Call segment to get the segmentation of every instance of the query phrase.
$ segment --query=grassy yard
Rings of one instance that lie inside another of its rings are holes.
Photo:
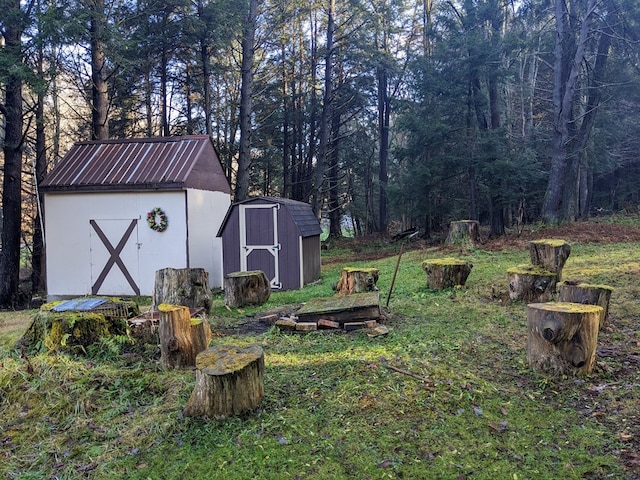
[[[323,253],[323,280],[300,291],[273,293],[266,306],[229,311],[219,295],[209,318],[215,335],[211,343],[260,344],[265,352],[265,399],[258,410],[240,418],[208,422],[183,417],[181,412],[195,384],[193,371],[162,371],[157,349],[142,355],[119,355],[110,350],[91,358],[45,354],[23,357],[11,347],[28,324],[31,312],[0,312],[0,477],[9,479],[78,478],[107,479],[397,479],[637,479],[640,475],[639,437],[640,363],[640,242],[596,243],[577,241],[566,232],[572,248],[563,276],[613,286],[609,324],[599,333],[599,357],[594,372],[587,377],[554,378],[530,370],[526,362],[526,305],[507,300],[506,269],[530,261],[523,243],[458,251],[413,244],[404,252],[386,316],[389,335],[370,339],[363,331],[341,333],[320,331],[306,334],[283,333],[276,329],[257,328],[255,316],[267,310],[300,303],[312,297],[329,296],[343,266],[368,266],[380,269],[381,305],[386,304],[400,245],[376,241],[367,245],[349,240]],[[421,260],[445,255],[461,257],[474,265],[466,287],[438,292],[428,290]],[[397,368],[423,378],[399,373]]]

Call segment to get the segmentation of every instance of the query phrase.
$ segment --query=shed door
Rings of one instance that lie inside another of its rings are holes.
[[[278,236],[278,212],[280,204],[274,204],[240,205],[239,213],[240,231],[240,266],[242,271],[262,270],[270,280],[272,289],[282,289],[279,273],[279,252],[281,247]]]
[[[92,295],[140,295],[139,283],[138,255],[139,245],[137,227],[137,219],[96,219],[90,221],[90,227],[91,291]]]

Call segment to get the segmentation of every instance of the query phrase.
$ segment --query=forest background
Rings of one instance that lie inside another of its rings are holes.
[[[318,0],[241,0],[0,0],[0,129],[2,177],[2,250],[0,254],[0,306],[15,306],[21,302],[20,270],[26,259],[31,265],[31,291],[42,291],[43,239],[37,185],[74,142],[95,139],[204,134],[212,137],[237,200],[256,194],[281,196],[311,203],[318,217],[327,218],[329,236],[341,236],[345,225],[356,235],[395,232],[415,227],[427,238],[457,219],[478,219],[495,236],[534,220],[556,225],[603,212],[638,209],[640,173],[637,151],[640,141],[640,4],[634,0]]]

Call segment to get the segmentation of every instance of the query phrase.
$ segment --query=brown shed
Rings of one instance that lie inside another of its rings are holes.
[[[222,238],[223,254],[223,275],[238,271],[263,270],[270,280],[273,289],[290,290],[299,288],[320,278],[321,268],[320,254],[321,248],[320,235],[322,230],[310,206],[305,203],[288,199],[260,196],[231,204],[217,235]]]

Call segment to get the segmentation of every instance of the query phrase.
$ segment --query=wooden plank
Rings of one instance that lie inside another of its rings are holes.
[[[380,319],[379,292],[367,292],[358,294],[317,298],[309,300],[296,314],[300,321],[309,322],[316,322],[321,319],[326,319],[342,324],[346,322],[370,320]]]

